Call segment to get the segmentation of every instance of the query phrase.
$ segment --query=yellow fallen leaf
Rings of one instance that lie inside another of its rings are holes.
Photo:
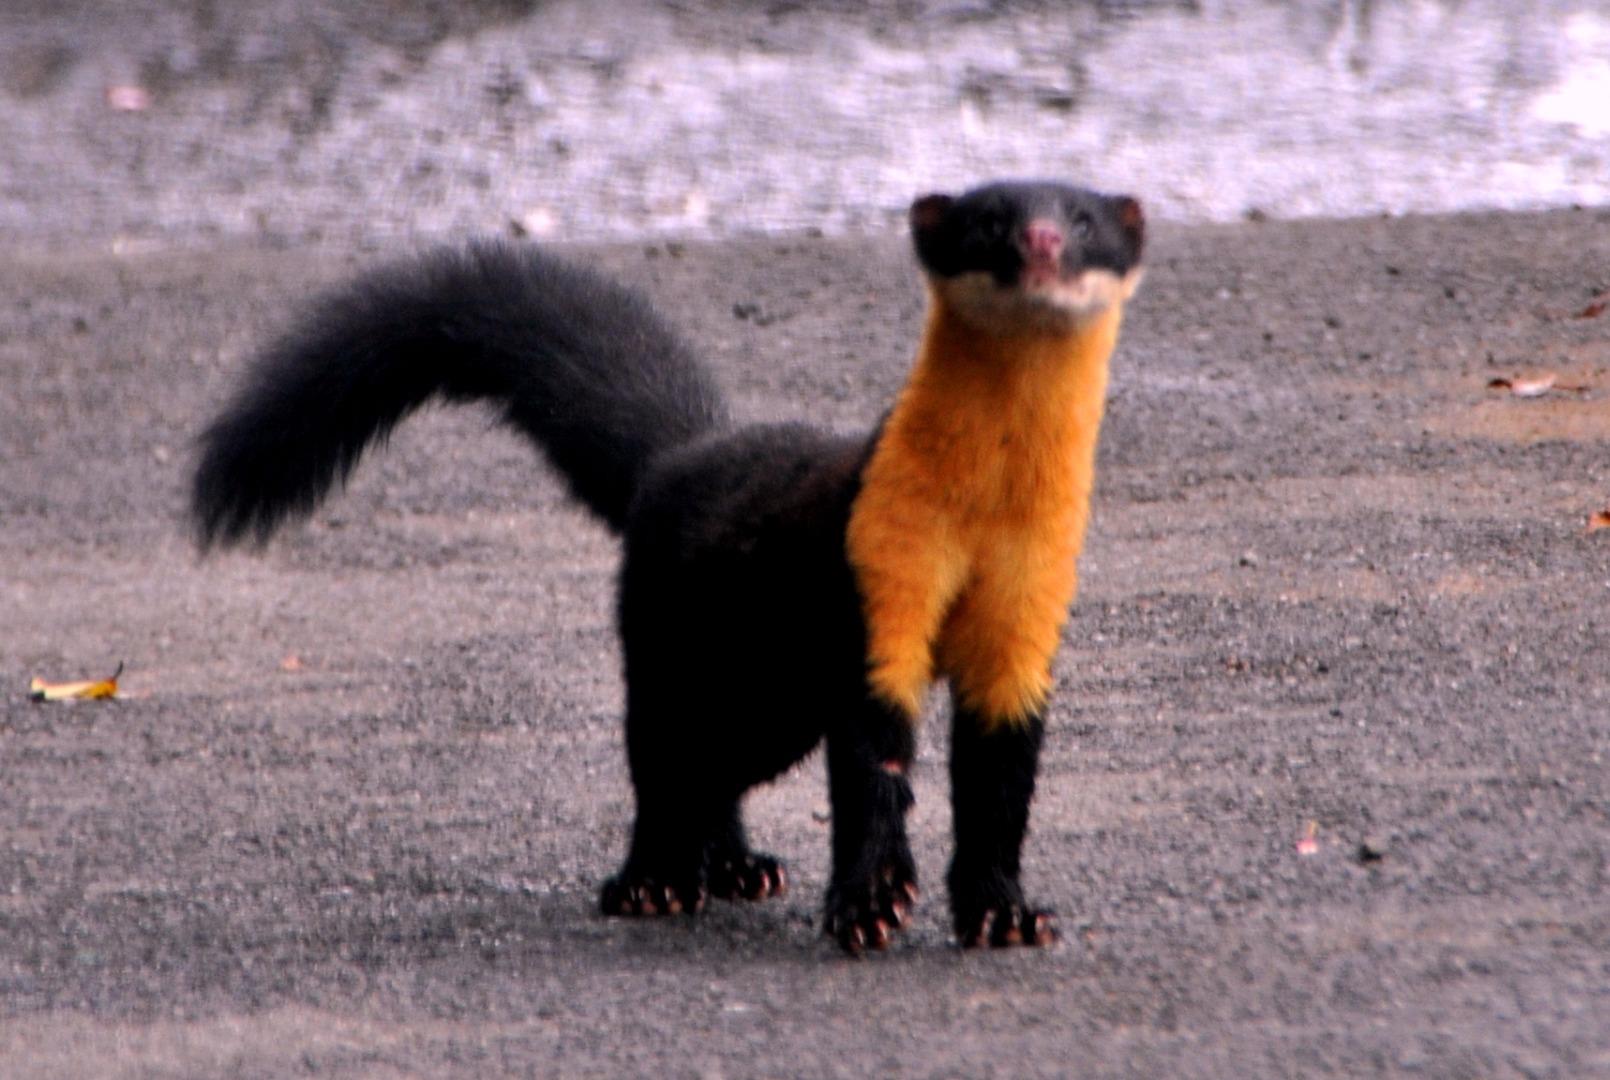
[[[113,698],[117,696],[117,680],[125,666],[120,662],[112,676],[99,680],[86,680],[52,683],[36,677],[30,682],[30,699],[37,702],[69,700]]]

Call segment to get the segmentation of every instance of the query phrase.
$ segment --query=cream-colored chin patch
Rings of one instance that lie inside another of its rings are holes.
[[[1061,334],[1071,332],[1084,322],[1134,295],[1144,271],[1138,266],[1122,276],[1105,269],[1089,268],[1068,279],[1040,285],[1001,286],[989,273],[975,272],[948,278],[931,278],[931,286],[950,309],[976,329],[998,335],[1025,334]]]

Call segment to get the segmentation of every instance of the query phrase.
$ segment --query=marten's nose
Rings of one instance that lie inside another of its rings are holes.
[[[1045,219],[1037,219],[1030,222],[1025,228],[1024,238],[1027,256],[1034,262],[1054,262],[1060,259],[1064,244],[1064,236],[1062,230],[1052,221]]]

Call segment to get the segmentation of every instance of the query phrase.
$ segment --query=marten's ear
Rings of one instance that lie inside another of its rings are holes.
[[[930,194],[914,201],[910,210],[910,222],[913,233],[918,235],[930,231],[941,223],[954,200],[951,196],[943,194]]]
[[[1145,216],[1140,201],[1128,195],[1113,196],[1112,203],[1117,220],[1132,248],[1132,261],[1138,262],[1141,257],[1145,240]]]
[[[956,272],[957,241],[949,224],[951,208],[955,200],[951,196],[943,194],[930,194],[914,201],[910,210],[911,239],[919,262],[927,274],[945,276]]]

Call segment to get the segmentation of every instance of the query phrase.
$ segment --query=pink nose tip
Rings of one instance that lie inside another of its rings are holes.
[[[1048,220],[1034,220],[1025,227],[1025,239],[1028,255],[1037,260],[1054,260],[1060,257],[1064,244],[1063,234],[1058,226]]]

